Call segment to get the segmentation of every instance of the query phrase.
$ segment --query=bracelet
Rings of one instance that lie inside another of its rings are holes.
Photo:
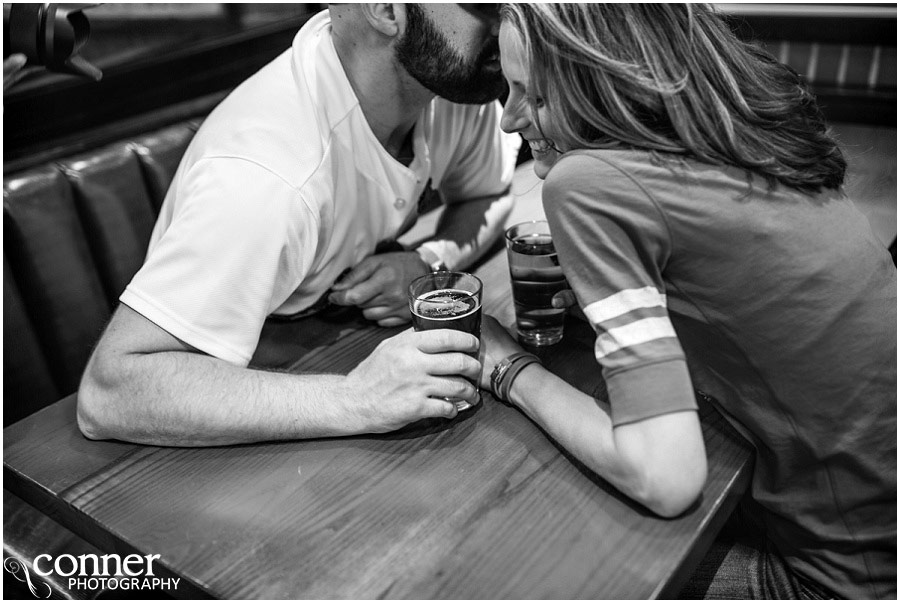
[[[492,395],[499,400],[507,400],[511,387],[513,381],[520,371],[530,364],[537,363],[541,363],[540,359],[535,355],[524,352],[518,352],[507,357],[497,364],[493,370],[490,378]]]
[[[490,376],[491,392],[495,398],[500,399],[499,390],[499,386],[505,374],[509,369],[513,361],[525,355],[524,351],[519,353],[515,353],[501,360],[494,368]]]
[[[530,355],[520,359],[516,362],[512,364],[510,368],[507,372],[501,384],[500,392],[503,400],[510,401],[510,395],[512,386],[514,381],[521,371],[528,366],[535,363],[541,364],[540,359],[534,355]]]

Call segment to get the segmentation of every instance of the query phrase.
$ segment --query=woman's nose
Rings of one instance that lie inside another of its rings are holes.
[[[518,132],[524,129],[528,124],[527,118],[518,106],[518,103],[507,102],[501,117],[500,127],[504,132],[511,133]]]

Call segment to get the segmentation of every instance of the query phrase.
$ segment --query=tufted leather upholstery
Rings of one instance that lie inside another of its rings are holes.
[[[200,123],[195,119],[112,145],[4,177],[4,427],[76,390],[89,356],[122,291],[142,263],[158,211],[181,157]]]

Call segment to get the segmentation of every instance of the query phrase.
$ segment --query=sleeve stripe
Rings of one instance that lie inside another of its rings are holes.
[[[648,286],[638,289],[631,289],[623,290],[602,300],[587,305],[584,309],[584,313],[594,326],[640,308],[666,307],[666,297],[664,293],[660,293],[655,287]]]
[[[668,317],[654,317],[640,320],[618,327],[610,329],[597,337],[595,348],[595,355],[598,361],[619,350],[663,338],[676,338],[676,334]]]

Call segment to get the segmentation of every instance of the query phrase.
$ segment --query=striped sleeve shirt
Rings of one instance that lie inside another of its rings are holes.
[[[561,160],[550,173],[543,190],[544,207],[567,278],[596,334],[595,356],[602,369],[609,393],[614,426],[676,411],[697,409],[684,354],[669,317],[662,273],[672,247],[664,217],[651,196],[639,183],[613,165],[575,155]]]

